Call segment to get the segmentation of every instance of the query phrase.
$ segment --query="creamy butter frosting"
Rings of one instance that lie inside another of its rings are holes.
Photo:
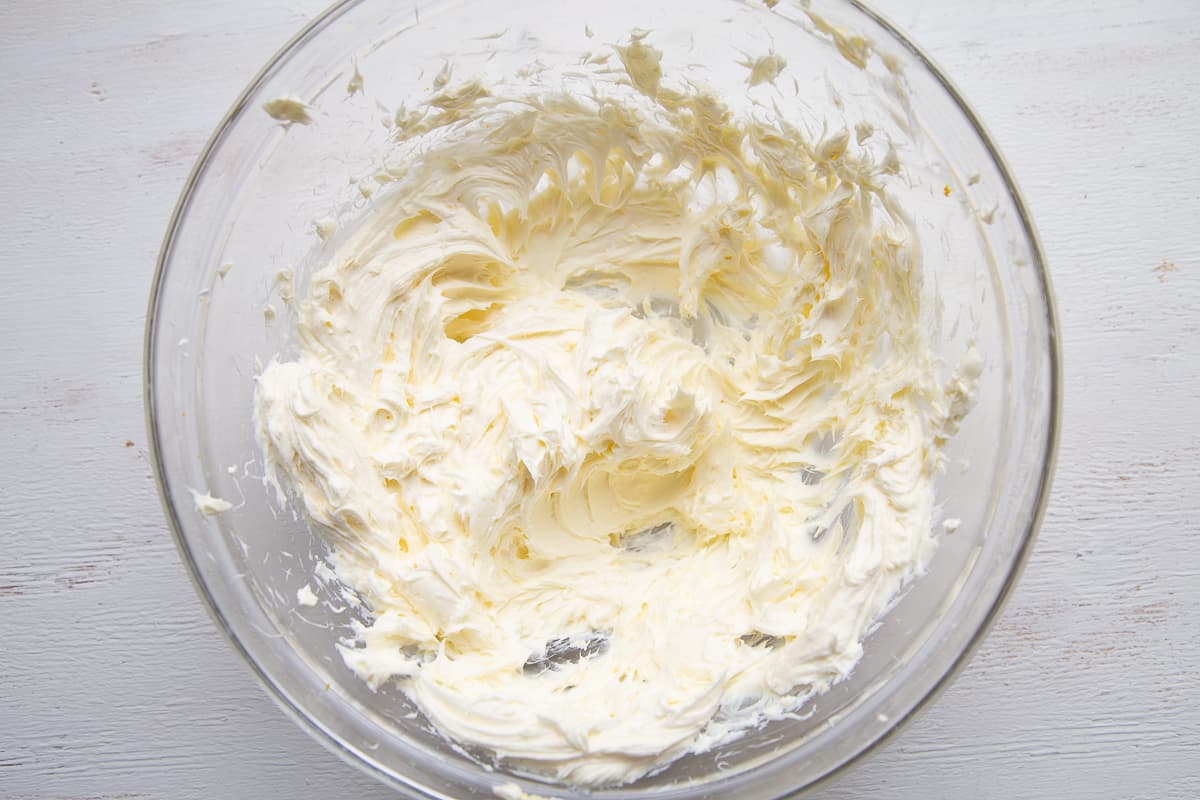
[[[189,488],[189,491],[192,496],[195,508],[201,513],[206,516],[211,516],[225,512],[233,507],[230,502],[215,496],[208,492],[201,492],[195,489]]]
[[[814,141],[778,118],[741,117],[702,89],[667,84],[657,50],[640,34],[615,50],[624,68],[617,81],[598,70],[594,94],[509,93],[475,82],[441,83],[426,105],[396,112],[395,136],[423,148],[334,240],[335,252],[296,295],[298,353],[271,362],[257,381],[256,417],[270,479],[292,492],[330,542],[336,576],[360,595],[371,613],[341,649],[345,662],[373,687],[395,679],[443,733],[559,779],[584,784],[623,783],[797,708],[854,668],[868,630],[934,550],[934,478],[941,466],[940,448],[967,410],[980,365],[973,353],[949,380],[940,380],[922,297],[920,252],[912,223],[886,192],[895,154],[879,163],[839,128]],[[773,80],[785,64],[750,59],[751,83]]]
[[[274,119],[288,125],[297,123],[307,125],[312,123],[310,108],[305,102],[293,96],[280,96],[264,103],[262,107],[265,112]]]

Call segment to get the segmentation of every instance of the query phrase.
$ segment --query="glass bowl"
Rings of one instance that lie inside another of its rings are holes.
[[[326,251],[313,220],[350,220],[370,201],[364,196],[391,152],[385,120],[399,104],[426,91],[447,59],[458,76],[508,77],[535,60],[547,70],[569,70],[583,51],[600,51],[640,28],[663,50],[666,75],[684,73],[714,88],[736,108],[747,96],[743,59],[772,50],[788,60],[771,97],[805,128],[867,122],[891,138],[907,171],[894,192],[917,219],[930,298],[938,313],[932,334],[935,350],[953,364],[972,338],[985,362],[976,405],[947,447],[948,467],[935,486],[946,517],[962,521],[944,536],[928,569],[890,609],[865,642],[865,656],[849,677],[806,706],[802,718],[774,721],[717,750],[683,757],[664,771],[629,785],[586,793],[601,798],[738,796],[746,799],[791,796],[858,758],[929,700],[964,662],[1011,590],[1033,540],[1048,492],[1059,417],[1058,345],[1050,284],[1031,220],[1007,168],[973,112],[924,54],[875,13],[849,0],[815,0],[810,4],[728,0],[613,1],[603,4],[550,0],[505,4],[491,0],[341,2],[305,28],[256,76],[213,134],[186,185],[165,237],[149,307],[145,362],[148,423],[160,493],[184,560],[218,623],[281,705],[329,748],[412,797],[489,797],[503,783],[546,797],[575,797],[573,788],[511,773],[483,752],[468,751],[439,736],[397,687],[372,691],[345,667],[334,646],[349,622],[349,612],[297,604],[297,592],[318,567],[326,547],[300,516],[279,507],[264,483],[252,416],[255,375],[270,357],[294,352],[292,323],[280,302],[280,270],[295,269],[297,295]],[[279,125],[262,110],[263,103],[288,94],[311,104],[313,125]],[[191,490],[228,499],[234,506],[220,514],[201,514]],[[357,70],[367,91],[346,91]],[[268,306],[280,312],[273,322],[263,316]]]

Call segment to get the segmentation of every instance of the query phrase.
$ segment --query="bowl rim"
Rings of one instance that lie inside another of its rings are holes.
[[[143,401],[151,463],[157,491],[178,551],[190,580],[211,618],[250,669],[267,695],[316,741],[350,765],[393,787],[425,799],[444,797],[389,771],[346,743],[311,716],[275,682],[238,637],[207,586],[185,537],[182,517],[169,492],[154,390],[156,378],[155,359],[163,288],[174,243],[202,176],[226,133],[246,109],[251,98],[292,52],[362,1],[336,0],[288,39],[255,74],[222,117],[198,155],[169,218],[155,264],[147,308],[143,347]],[[1031,514],[998,593],[965,646],[933,684],[906,712],[893,719],[877,737],[812,781],[781,794],[778,800],[790,800],[825,786],[861,763],[906,727],[944,693],[978,651],[1018,583],[1032,551],[1048,505],[1058,454],[1062,417],[1062,358],[1059,316],[1043,247],[1026,201],[1009,166],[983,122],[961,92],[931,57],[894,24],[860,0],[838,0],[872,21],[920,63],[939,84],[966,119],[998,171],[1013,202],[1032,255],[1047,325],[1046,351],[1049,363],[1049,404],[1045,445]]]

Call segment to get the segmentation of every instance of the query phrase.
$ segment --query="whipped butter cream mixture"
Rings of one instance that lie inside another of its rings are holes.
[[[345,662],[373,687],[395,679],[445,735],[581,785],[627,781],[794,710],[854,668],[867,630],[930,556],[939,450],[968,406],[977,362],[941,381],[922,306],[921,259],[912,224],[884,189],[896,160],[876,159],[837,129],[813,141],[772,115],[740,117],[703,89],[666,86],[656,48],[637,36],[618,50],[620,76],[599,72],[594,93],[506,93],[474,82],[440,88],[425,107],[396,114],[395,137],[422,150],[339,239],[297,304],[298,354],[270,364],[257,383],[257,418],[270,476],[295,494],[331,543],[335,575],[363,598],[371,618],[342,649]]]

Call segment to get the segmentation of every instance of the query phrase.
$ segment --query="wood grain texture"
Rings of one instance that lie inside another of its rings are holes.
[[[8,88],[0,102],[0,260],[6,296],[0,313],[0,725],[0,798],[390,797],[390,792],[325,751],[278,711],[215,629],[190,585],[162,517],[147,460],[141,398],[141,340],[146,297],[160,238],[187,171],[212,128],[254,70],[324,4],[322,0],[55,1],[0,9],[0,61]],[[954,79],[988,124],[1022,184],[1043,237],[1059,299],[1065,355],[1065,424],[1055,490],[1037,549],[1012,602],[970,667],[933,707],[874,756],[817,793],[821,798],[1200,798],[1200,134],[1200,3],[1157,2],[886,0],[875,5],[916,39]]]

